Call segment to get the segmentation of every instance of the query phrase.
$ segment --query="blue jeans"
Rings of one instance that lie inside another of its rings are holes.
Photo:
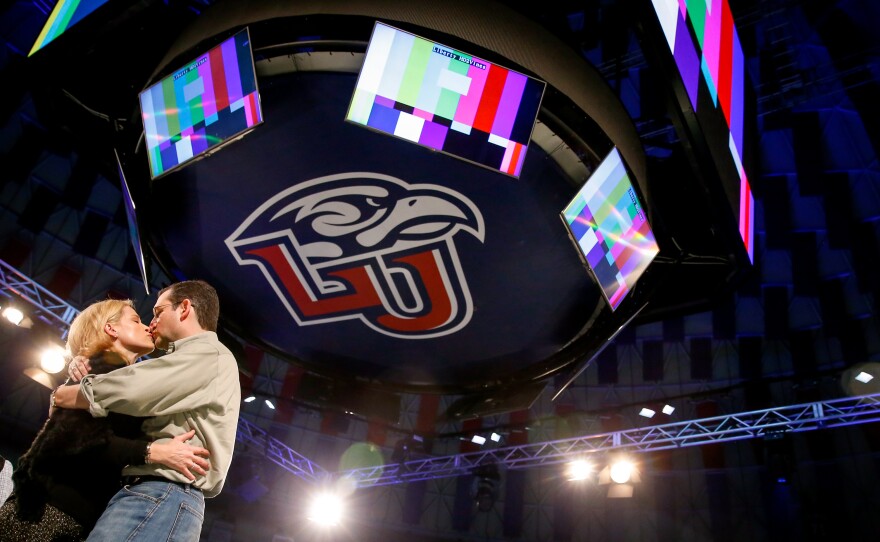
[[[87,540],[91,542],[174,541],[191,541],[195,542],[199,540],[204,517],[204,498],[201,491],[187,485],[158,481],[143,481],[136,484],[123,487],[111,500]]]

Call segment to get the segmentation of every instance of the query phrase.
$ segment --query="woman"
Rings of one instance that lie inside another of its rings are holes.
[[[206,449],[185,444],[194,435],[193,431],[166,442],[147,443],[139,429],[143,419],[112,413],[108,418],[94,418],[86,411],[54,408],[54,391],[49,418],[26,453],[21,457],[13,476],[15,486],[13,494],[0,509],[0,542],[84,541],[111,498],[119,489],[120,472],[124,466],[148,463],[160,463],[194,478],[187,467],[202,475],[208,467]],[[134,363],[136,359],[151,352],[154,348],[148,326],[142,323],[130,300],[105,300],[89,306],[74,319],[68,334],[67,350],[71,355],[88,356],[93,373],[100,374]]]

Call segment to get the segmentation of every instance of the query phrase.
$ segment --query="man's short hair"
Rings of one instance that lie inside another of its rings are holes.
[[[160,296],[167,291],[169,292],[169,302],[177,305],[185,299],[189,299],[195,308],[196,318],[202,329],[216,332],[219,318],[219,298],[215,289],[209,284],[202,280],[189,280],[172,284],[162,289],[158,295]]]

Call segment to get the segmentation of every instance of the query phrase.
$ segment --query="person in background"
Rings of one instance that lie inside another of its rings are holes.
[[[119,490],[123,466],[142,464],[160,464],[189,478],[204,474],[209,467],[207,449],[185,443],[195,435],[193,431],[181,433],[178,439],[151,443],[140,429],[143,419],[121,414],[97,419],[82,411],[55,408],[53,391],[49,417],[26,452],[21,457],[13,474],[14,492],[0,509],[0,540],[7,542],[81,541],[85,539],[114,494]],[[104,300],[87,307],[72,321],[67,340],[67,352],[87,357],[94,372],[108,374],[121,370],[154,349],[148,326],[142,323],[130,300]]]
[[[0,454],[0,507],[5,502],[11,493],[13,488],[12,476],[13,466],[10,461],[7,460]]]
[[[212,450],[210,469],[205,476],[192,480],[173,470],[157,464],[131,465],[123,470],[125,487],[114,496],[89,537],[89,541],[199,540],[204,514],[204,499],[216,496],[222,489],[232,457],[240,407],[240,388],[237,364],[230,350],[218,340],[216,332],[219,316],[219,300],[215,289],[204,281],[192,280],[176,283],[160,291],[154,307],[150,329],[156,347],[166,351],[165,355],[130,366],[111,374],[83,376],[80,388],[61,388],[56,393],[56,405],[66,408],[90,409],[91,415],[101,417],[113,411],[138,416],[151,416],[142,426],[153,442],[165,442],[185,433],[191,428],[195,430],[194,443]],[[79,365],[83,360],[75,358],[69,370],[74,377],[84,372]]]

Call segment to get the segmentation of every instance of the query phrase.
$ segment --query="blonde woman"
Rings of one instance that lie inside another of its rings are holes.
[[[158,463],[174,469],[193,481],[196,475],[204,475],[208,467],[208,450],[185,443],[194,436],[193,430],[167,442],[148,442],[141,431],[141,423],[144,419],[115,413],[106,418],[93,418],[88,411],[54,408],[54,391],[49,418],[19,462],[13,476],[15,486],[13,494],[0,509],[0,540],[12,542],[84,541],[111,498],[119,489],[121,470],[128,465]],[[149,327],[142,323],[130,300],[107,300],[93,304],[81,312],[72,323],[68,334],[67,349],[71,356],[89,357],[92,374],[100,374],[133,364],[136,360],[155,349]]]

